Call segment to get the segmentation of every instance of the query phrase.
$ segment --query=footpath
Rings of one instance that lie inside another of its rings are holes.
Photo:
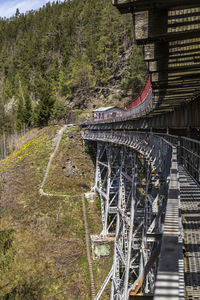
[[[91,287],[91,294],[93,300],[95,297],[95,289],[94,276],[93,272],[91,255],[90,246],[90,241],[88,225],[87,218],[85,201],[84,194],[82,195],[75,195],[71,196],[57,193],[59,194],[46,193],[43,189],[49,173],[52,163],[54,157],[58,149],[63,135],[66,130],[67,129],[74,126],[74,124],[67,124],[62,127],[57,134],[54,140],[55,145],[53,151],[50,156],[49,161],[46,168],[42,182],[40,186],[39,191],[40,195],[44,196],[53,197],[61,197],[68,198],[79,197],[81,196],[82,201],[83,221],[84,221],[85,235],[86,248],[88,264],[90,277]]]

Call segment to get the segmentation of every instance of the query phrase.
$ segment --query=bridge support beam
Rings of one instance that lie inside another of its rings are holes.
[[[118,197],[119,187],[119,172],[121,156],[121,146],[115,146],[111,147],[106,143],[102,143],[98,142],[97,145],[96,171],[95,180],[95,184],[94,188],[98,193],[100,198],[101,204],[101,209],[102,221],[103,229],[101,233],[102,236],[114,235],[115,233],[116,216],[117,208]]]

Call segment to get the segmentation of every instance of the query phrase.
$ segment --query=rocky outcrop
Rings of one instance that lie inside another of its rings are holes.
[[[62,167],[63,171],[65,174],[65,176],[69,177],[77,174],[78,172],[78,168],[72,163],[70,159],[67,159],[66,164]]]

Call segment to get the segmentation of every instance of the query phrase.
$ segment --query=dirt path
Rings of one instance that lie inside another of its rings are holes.
[[[54,140],[55,144],[55,147],[50,157],[45,173],[41,184],[40,187],[39,191],[40,195],[50,196],[54,196],[65,197],[68,195],[57,195],[49,193],[44,192],[43,188],[49,173],[52,162],[56,152],[60,144],[63,134],[67,128],[74,126],[73,124],[67,124],[69,125],[64,125],[57,134]]]
[[[57,151],[61,141],[63,135],[66,129],[74,126],[74,124],[67,124],[69,125],[64,125],[57,134],[54,140],[55,144],[55,147],[51,155],[46,169],[44,175],[39,191],[40,195],[52,197],[63,197],[67,198],[80,197],[82,198],[82,204],[83,218],[85,231],[85,235],[86,247],[88,264],[90,277],[91,287],[91,294],[93,300],[95,297],[95,289],[94,276],[93,272],[91,255],[90,248],[90,241],[88,225],[87,218],[84,194],[80,195],[81,194],[77,195],[69,196],[71,195],[53,194],[44,192],[43,188],[49,173],[53,159]]]

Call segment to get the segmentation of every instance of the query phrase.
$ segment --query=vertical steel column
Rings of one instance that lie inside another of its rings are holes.
[[[101,203],[101,212],[102,220],[103,232],[107,231],[106,230],[105,225],[105,206],[104,202],[106,198],[106,193],[105,195],[103,184],[104,181],[103,174],[104,169],[102,168],[101,167],[100,162],[105,152],[105,147],[103,143],[98,142],[97,145],[97,152],[96,165],[95,184],[94,188],[99,194],[100,199]]]
[[[110,235],[115,233],[115,227],[117,207],[118,196],[119,188],[119,160],[121,148],[120,146],[115,146],[104,143],[98,142],[97,145],[96,170],[95,180],[95,184],[94,188],[98,193],[100,198],[101,204],[101,208],[103,231],[102,229],[101,235],[105,236]]]
[[[116,229],[116,237],[114,251],[113,276],[112,278],[111,295],[110,299],[128,299],[129,272],[130,268],[131,260],[131,255],[132,241],[133,229],[135,206],[135,176],[137,167],[136,162],[136,154],[130,148],[123,147],[121,158],[120,177],[119,195],[118,202],[117,224]]]

